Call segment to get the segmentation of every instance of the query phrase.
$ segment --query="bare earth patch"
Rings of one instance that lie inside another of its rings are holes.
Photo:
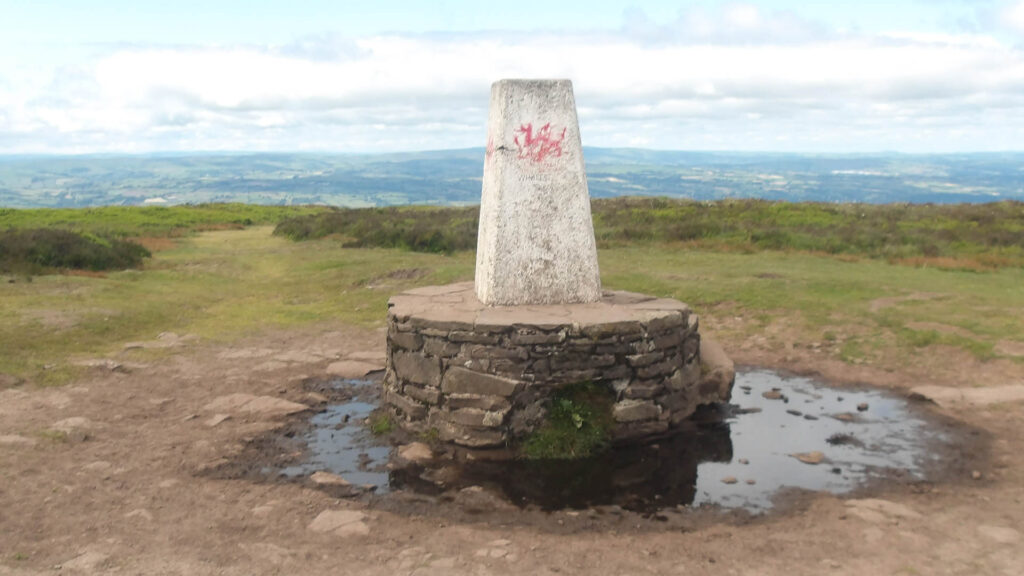
[[[289,412],[322,402],[303,385],[305,379],[324,376],[332,362],[378,362],[385,338],[383,331],[323,326],[256,336],[227,346],[197,342],[169,349],[171,356],[127,372],[96,369],[71,386],[52,390],[21,385],[0,392],[0,574],[306,574],[767,574],[1024,574],[1020,521],[1024,516],[1024,465],[1018,451],[1024,432],[1024,402],[958,403],[936,409],[979,430],[979,446],[988,446],[974,473],[944,484],[898,483],[884,492],[848,498],[803,494],[782,512],[754,518],[708,512],[700,522],[686,520],[693,512],[679,511],[682,525],[623,512],[593,521],[588,514],[571,511],[534,514],[528,522],[510,521],[515,512],[470,491],[458,498],[488,513],[460,513],[449,518],[417,513],[414,496],[403,511],[369,507],[364,501],[334,498],[327,486],[299,482],[279,483],[220,478],[208,472],[241,454],[255,437],[282,426]],[[755,364],[905,391],[924,384],[966,389],[1024,385],[1024,368],[1017,363],[987,364],[974,360],[955,370],[929,371],[943,351],[932,346],[905,369],[893,371],[823,359],[809,347],[740,350],[726,338],[719,338],[738,363]],[[212,426],[207,423],[218,414],[230,416]]]

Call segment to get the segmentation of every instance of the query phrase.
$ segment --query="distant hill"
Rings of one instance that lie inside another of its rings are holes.
[[[43,156],[0,156],[0,207],[82,207],[110,205],[178,204],[213,202],[240,202],[260,204],[320,204],[355,207],[413,204],[462,205],[479,202],[484,149],[471,149],[366,155],[287,153],[168,153],[147,155]],[[586,148],[585,153],[591,196],[598,197],[645,195],[706,200],[728,198],[759,198],[775,200],[842,202],[976,203],[1007,199],[1024,200],[1024,153],[909,155],[891,153],[843,155],[663,151],[619,148]]]

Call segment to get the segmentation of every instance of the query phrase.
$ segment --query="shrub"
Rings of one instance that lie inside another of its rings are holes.
[[[0,271],[7,273],[15,272],[31,274],[63,269],[98,271],[117,270],[140,267],[144,258],[151,256],[150,252],[139,244],[126,240],[103,238],[57,229],[25,229],[0,232]]]

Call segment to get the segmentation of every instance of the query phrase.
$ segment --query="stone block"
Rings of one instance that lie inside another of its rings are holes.
[[[506,398],[498,396],[491,396],[471,394],[450,394],[446,396],[446,403],[449,409],[454,410],[468,408],[472,408],[487,411],[499,411],[508,410],[510,406],[509,402]]]
[[[600,371],[600,378],[604,380],[625,379],[630,379],[633,375],[633,371],[627,364],[617,364]]]
[[[478,235],[475,284],[476,296],[486,305],[548,304],[598,301],[602,295],[588,191],[571,82],[567,80],[501,80],[492,85]]]
[[[393,331],[389,333],[388,338],[392,345],[411,351],[417,351],[421,349],[423,345],[423,337],[416,333],[412,332],[403,332]]]
[[[502,359],[498,359],[490,362],[490,372],[494,374],[500,375],[514,379],[519,379],[526,371],[529,364],[526,360]]]
[[[612,335],[617,336],[624,341],[628,336],[633,336],[637,339],[642,338],[644,331],[643,326],[639,320],[624,320],[623,321],[593,324],[581,326],[580,331],[583,335],[596,340],[602,339]]]
[[[386,390],[384,394],[384,402],[399,410],[402,415],[411,420],[418,420],[424,418],[427,413],[427,407],[407,397],[392,390]]]
[[[440,397],[440,392],[437,388],[431,387],[425,388],[410,384],[404,387],[402,391],[403,394],[416,400],[427,404],[434,405],[438,404]]]
[[[527,360],[529,356],[528,350],[519,346],[511,347],[488,346],[482,345],[472,345],[468,349],[469,357],[474,358],[505,359]]]
[[[652,399],[664,392],[665,386],[660,383],[632,383],[623,390],[623,398],[646,400]]]
[[[700,339],[699,335],[695,334],[686,339],[682,346],[684,362],[689,362],[693,359],[696,358],[700,350]]]
[[[629,355],[626,358],[630,366],[637,367],[642,367],[650,365],[660,361],[664,359],[664,354],[660,352],[648,352],[648,353]]]
[[[649,333],[660,332],[683,327],[685,321],[682,312],[674,311],[661,316],[653,318],[647,323],[647,329]]]
[[[507,397],[512,395],[520,389],[521,382],[507,378],[476,372],[461,367],[453,366],[446,371],[441,388],[445,394],[452,394],[457,393],[498,396]]]
[[[661,408],[651,401],[646,401],[627,399],[616,403],[613,407],[613,417],[616,422],[623,423],[636,422],[650,420],[656,420],[659,416],[661,412]]]
[[[507,409],[503,411],[488,411],[476,408],[464,408],[452,410],[443,417],[450,422],[464,426],[474,427],[493,428],[501,426],[508,411]]]
[[[426,357],[419,353],[399,350],[393,352],[394,371],[404,380],[425,386],[439,386],[441,379],[441,366],[438,359]]]
[[[452,330],[448,335],[448,339],[453,342],[458,342],[495,345],[499,343],[501,338],[500,334],[480,333],[469,331]]]
[[[420,316],[411,316],[408,321],[413,328],[424,334],[435,335],[440,335],[452,331],[461,331],[472,332],[474,327],[472,323],[463,322],[455,320],[446,321]]]
[[[624,424],[616,428],[613,432],[613,441],[618,442],[627,441],[662,434],[668,430],[670,423],[665,420],[653,420],[647,421]]]
[[[684,336],[683,330],[681,329],[674,329],[659,335],[652,338],[652,342],[656,348],[661,350],[678,347],[683,342]]]
[[[530,346],[540,344],[558,344],[566,341],[566,334],[564,331],[546,332],[526,332],[519,330],[511,332],[510,340],[513,344],[521,346]]]
[[[440,440],[472,448],[489,448],[502,445],[507,441],[504,433],[498,430],[488,429],[490,430],[473,429],[462,426],[452,422],[438,421],[435,426]]]
[[[637,378],[644,379],[660,377],[669,375],[678,368],[678,362],[674,362],[670,360],[664,360],[664,361],[639,368],[636,369]]]
[[[424,338],[423,351],[425,354],[437,357],[448,358],[459,354],[462,349],[461,344],[451,342],[446,339],[438,338]]]

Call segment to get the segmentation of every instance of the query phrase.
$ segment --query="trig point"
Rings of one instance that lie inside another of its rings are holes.
[[[484,167],[474,291],[484,305],[560,304],[594,302],[601,300],[601,288],[589,197],[572,85],[569,80],[499,80],[492,85],[488,129],[488,141]]]
[[[587,382],[612,397],[610,438],[616,442],[653,438],[683,424],[699,405],[729,400],[734,376],[733,365],[717,345],[701,341],[698,318],[685,303],[672,299],[601,289],[594,232],[572,88],[569,80],[501,80],[492,85],[487,148],[483,178],[475,282],[416,288],[393,296],[389,301],[386,373],[382,383],[382,401],[407,430],[435,433],[438,439],[471,448],[514,446],[546,423],[553,393],[566,386]]]

